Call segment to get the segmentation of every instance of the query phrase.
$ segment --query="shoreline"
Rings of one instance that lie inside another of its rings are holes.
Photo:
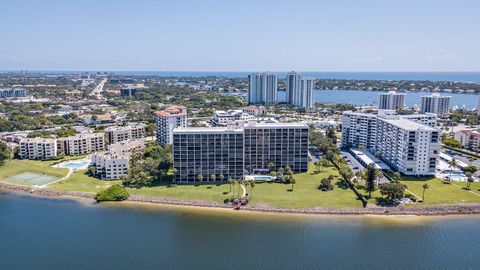
[[[394,207],[379,207],[375,206],[364,208],[336,208],[326,207],[304,208],[283,208],[263,206],[244,206],[239,210],[234,210],[232,206],[218,203],[199,200],[186,200],[130,195],[127,200],[120,202],[119,207],[121,204],[138,205],[154,205],[174,207],[198,208],[225,211],[255,213],[267,213],[279,215],[300,215],[319,216],[323,215],[336,216],[426,216],[435,217],[461,215],[480,215],[480,203],[443,205],[435,205],[411,207],[400,206]],[[84,202],[88,201],[94,203],[94,194],[83,192],[75,192],[57,191],[45,188],[39,188],[0,182],[0,191],[27,194],[47,198],[74,199]]]

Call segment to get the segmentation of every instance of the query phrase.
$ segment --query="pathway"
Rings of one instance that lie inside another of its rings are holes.
[[[245,198],[246,196],[247,191],[245,186],[242,184],[239,185],[241,186],[243,190],[243,194],[241,198]]]
[[[456,187],[460,189],[463,189],[464,191],[465,189],[458,185],[453,183],[450,183],[451,185]],[[467,191],[475,195],[480,197],[480,194],[474,192],[470,190],[466,190]]]

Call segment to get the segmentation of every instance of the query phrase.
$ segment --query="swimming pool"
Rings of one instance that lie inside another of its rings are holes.
[[[258,176],[254,177],[254,180],[261,181],[271,181],[272,179],[272,177],[270,176]]]
[[[446,178],[451,180],[454,181],[464,181],[466,176],[463,174],[448,174],[447,173]]]
[[[75,169],[87,167],[88,166],[90,162],[86,161],[67,161],[69,162],[65,162],[58,165],[58,167],[67,168]]]

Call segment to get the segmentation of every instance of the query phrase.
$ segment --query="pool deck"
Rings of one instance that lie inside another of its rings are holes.
[[[80,170],[87,170],[89,165],[91,162],[91,157],[89,156],[86,157],[81,159],[73,160],[71,160],[60,163],[53,166],[51,167],[58,168],[65,168],[73,171]],[[72,164],[79,163],[85,163],[84,165],[77,167],[65,166],[68,164]]]

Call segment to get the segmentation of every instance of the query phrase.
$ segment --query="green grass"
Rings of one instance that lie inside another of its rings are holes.
[[[67,179],[48,185],[48,188],[51,189],[61,191],[70,191],[68,192],[76,191],[81,192],[96,193],[99,191],[107,188],[114,184],[121,184],[121,180],[113,181],[107,181],[96,179],[98,178],[91,177],[86,174],[86,170],[80,170],[76,171]]]
[[[17,181],[8,180],[8,178],[22,173],[28,172],[32,172],[41,174],[45,174],[53,176],[60,178],[65,176],[69,169],[59,168],[51,168],[52,165],[59,161],[45,161],[23,160],[8,160],[0,169],[0,181],[17,184],[30,185],[23,182]]]
[[[323,192],[317,189],[320,179],[331,174],[338,176],[338,172],[332,167],[326,168],[322,173],[316,174],[312,173],[314,167],[310,167],[309,173],[295,174],[296,183],[292,192],[290,184],[270,183],[257,183],[251,194],[250,205],[266,205],[276,207],[303,208],[320,206],[327,207],[361,207],[361,203],[350,189],[344,189],[337,187],[332,191]],[[149,197],[156,197],[173,198],[187,200],[201,200],[218,202],[222,202],[226,199],[231,198],[230,187],[228,184],[218,185],[212,185],[207,183],[197,186],[187,184],[172,186],[165,184],[148,188],[135,189],[129,188],[128,191],[131,194]],[[235,188],[235,194],[239,188],[237,184]],[[247,192],[251,192],[249,188]]]
[[[417,204],[407,204],[410,206],[432,205],[437,204],[447,204],[470,203],[480,203],[480,196],[477,196],[469,192],[463,188],[467,184],[460,182],[453,182],[462,188],[455,187],[454,185],[444,183],[442,180],[434,177],[424,177],[402,176],[402,183],[407,185],[407,189],[422,198],[423,186],[426,182],[431,187],[425,191],[425,201]],[[369,203],[375,203],[376,198],[382,197],[380,193],[377,189],[372,195],[372,197],[369,201]],[[472,191],[474,191],[474,187],[472,184]]]

